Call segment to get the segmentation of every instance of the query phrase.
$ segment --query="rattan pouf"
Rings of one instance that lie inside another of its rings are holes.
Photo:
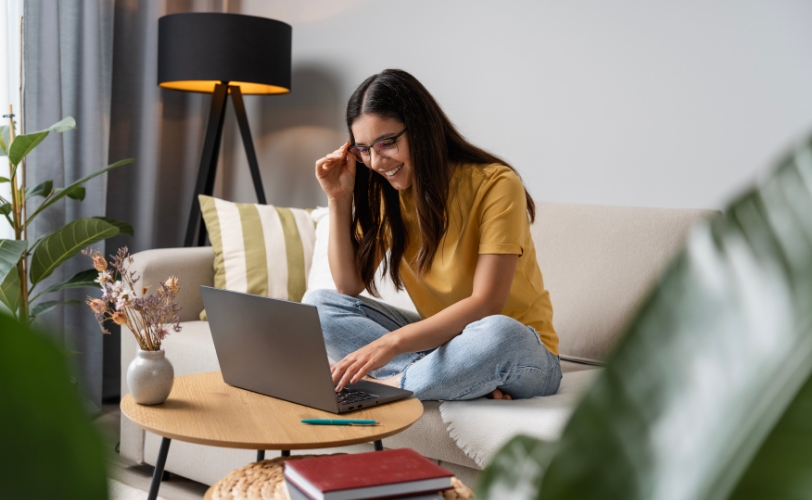
[[[304,459],[321,455],[297,455],[299,456],[282,457],[256,462],[231,472],[208,489],[205,496],[205,500],[290,500],[284,478],[284,462],[290,460]],[[453,489],[443,492],[444,500],[467,500],[473,498],[473,494],[471,490],[456,478],[452,478]]]

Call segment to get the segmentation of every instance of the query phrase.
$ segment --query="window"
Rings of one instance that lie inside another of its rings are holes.
[[[0,0],[0,115],[8,114],[9,103],[13,106],[16,121],[19,125],[20,117],[20,44],[21,24],[23,9],[23,0]],[[0,239],[14,237],[13,230],[4,218],[0,216]],[[6,158],[0,158],[0,177],[9,178],[9,165]],[[9,200],[11,191],[9,183],[0,183],[0,195]],[[8,118],[2,118],[2,125],[8,125]]]

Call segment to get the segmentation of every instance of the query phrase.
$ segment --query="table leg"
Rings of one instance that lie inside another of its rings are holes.
[[[257,452],[257,456],[256,460],[257,462],[261,461],[265,459],[265,450],[258,450]]]
[[[289,457],[290,455],[290,450],[282,450],[281,452],[281,456],[284,457]]]
[[[163,437],[154,471],[152,480],[147,500],[157,500],[158,492],[163,474],[171,439]]]
[[[374,442],[374,447],[375,451],[383,451],[383,447],[382,440],[377,440],[375,441]]]

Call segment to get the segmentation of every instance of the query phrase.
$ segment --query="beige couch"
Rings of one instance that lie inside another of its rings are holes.
[[[532,228],[538,258],[554,309],[554,324],[561,340],[560,347],[564,377],[561,394],[552,397],[513,402],[480,401],[447,403],[426,402],[424,415],[414,426],[399,435],[383,440],[387,448],[410,447],[446,467],[468,484],[473,484],[480,469],[510,434],[524,431],[550,440],[559,435],[580,393],[591,378],[582,376],[586,370],[596,371],[610,353],[626,323],[670,259],[681,246],[691,226],[714,213],[706,210],[635,208],[539,203],[536,223]],[[210,247],[150,250],[136,254],[134,266],[147,284],[156,284],[172,274],[179,277],[183,287],[180,298],[183,309],[183,331],[169,336],[163,345],[178,375],[219,369],[207,322],[197,321],[203,306],[197,286],[213,284],[213,254]],[[255,460],[255,451],[226,449],[172,441],[165,470],[211,485],[232,470]],[[121,454],[138,463],[155,464],[161,438],[141,430],[123,417],[121,427]],[[135,355],[136,343],[127,330],[122,333],[122,394],[127,394],[126,369]],[[371,446],[361,445],[344,450],[372,450]]]

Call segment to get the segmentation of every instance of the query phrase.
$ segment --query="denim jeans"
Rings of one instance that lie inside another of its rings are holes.
[[[497,388],[517,399],[556,394],[562,375],[559,359],[542,344],[534,329],[504,315],[492,315],[467,325],[460,334],[441,346],[425,351],[399,354],[388,364],[369,373],[372,378],[383,379],[403,372],[399,387],[412,391],[419,400],[465,400],[485,396]],[[341,294],[333,290],[317,290],[310,293],[305,302],[317,307],[329,357],[335,362],[392,331],[420,320],[418,315],[363,296],[354,297]]]

